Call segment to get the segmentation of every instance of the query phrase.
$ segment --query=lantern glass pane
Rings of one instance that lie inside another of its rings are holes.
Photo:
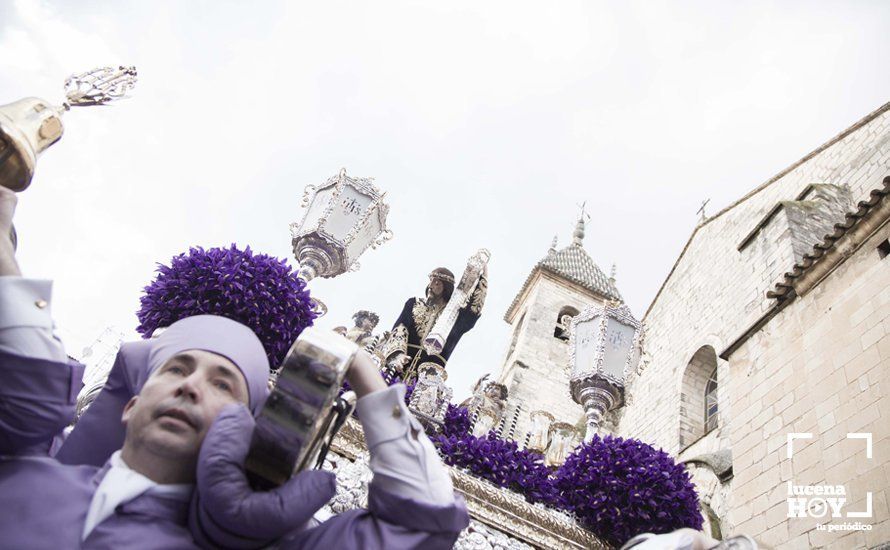
[[[338,240],[343,242],[350,231],[358,222],[364,214],[372,199],[366,195],[359,192],[353,187],[346,185],[337,199],[331,212],[330,216],[325,224],[325,231]]]
[[[633,327],[621,323],[614,320],[610,319],[607,326],[603,368],[604,373],[618,379],[623,381],[624,377],[624,370],[631,351],[635,329]]]
[[[317,230],[319,222],[325,211],[330,201],[334,188],[332,186],[317,191],[312,201],[309,205],[298,234]]]
[[[347,244],[346,251],[346,256],[350,263],[356,260],[367,247],[383,230],[383,222],[380,218],[378,209],[370,217],[353,238],[351,242]]]
[[[575,361],[572,375],[579,375],[594,372],[596,369],[599,352],[601,317],[597,316],[589,320],[578,322],[575,328]]]

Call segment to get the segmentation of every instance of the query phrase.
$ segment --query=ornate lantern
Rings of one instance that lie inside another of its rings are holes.
[[[392,232],[385,227],[389,206],[383,203],[384,194],[372,184],[372,178],[351,178],[343,168],[340,173],[319,186],[308,185],[305,189],[301,206],[306,208],[302,221],[291,224],[292,242],[295,257],[300,265],[299,276],[308,281],[318,276],[328,278],[359,269],[358,258],[368,247],[376,248],[392,237]]]
[[[641,324],[632,315],[626,305],[613,302],[598,306],[589,306],[572,320],[570,331],[570,388],[573,399],[583,406],[587,421],[585,441],[591,441],[605,413],[624,405],[624,393],[628,375],[639,361],[640,349]]]

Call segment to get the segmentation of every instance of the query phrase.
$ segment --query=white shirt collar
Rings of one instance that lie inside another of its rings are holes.
[[[162,496],[173,499],[186,500],[190,498],[193,488],[192,484],[159,484],[130,468],[121,457],[121,450],[114,452],[109,461],[110,466],[93,496],[87,515],[82,536],[82,541],[86,539],[95,527],[112,515],[118,505],[128,502],[145,493]]]

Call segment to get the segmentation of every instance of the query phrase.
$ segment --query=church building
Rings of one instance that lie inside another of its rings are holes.
[[[775,548],[871,548],[890,542],[890,249],[890,107],[887,103],[696,227],[644,316],[643,360],[628,389],[625,406],[609,414],[600,431],[638,439],[663,449],[686,464],[699,491],[706,532],[716,538],[741,532]],[[583,248],[584,223],[580,220],[570,245],[558,250],[555,243],[533,269],[503,318],[513,327],[508,350],[498,379],[510,392],[501,434],[527,444],[544,426],[573,425],[577,443],[584,434],[583,411],[569,396],[568,320],[589,305],[622,299],[613,278],[606,277]],[[844,501],[839,509],[797,495],[804,490],[829,490],[842,490]]]

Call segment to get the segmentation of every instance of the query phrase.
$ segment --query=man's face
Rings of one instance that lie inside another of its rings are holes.
[[[187,460],[196,460],[202,442],[213,421],[225,405],[238,402],[248,404],[249,396],[247,385],[243,375],[234,363],[222,356],[202,350],[187,350],[172,357],[151,375],[139,394],[126,405],[122,419],[127,429],[126,444],[134,446],[134,451],[147,452],[156,455]]]

